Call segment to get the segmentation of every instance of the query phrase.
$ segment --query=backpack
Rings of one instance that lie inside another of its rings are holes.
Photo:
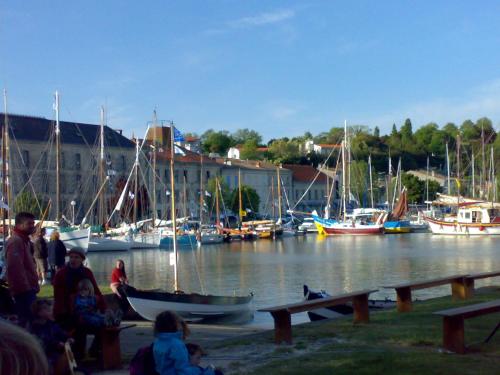
[[[140,348],[136,353],[132,359],[130,363],[130,367],[129,371],[130,375],[159,375],[155,368],[155,364],[153,350],[153,344],[145,347]]]

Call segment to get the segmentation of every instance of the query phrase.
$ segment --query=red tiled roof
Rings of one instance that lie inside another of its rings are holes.
[[[292,176],[293,180],[300,182],[307,182],[309,183],[313,181],[315,177],[318,173],[318,170],[313,167],[309,165],[285,164],[282,168],[288,169],[292,171]],[[320,173],[315,182],[318,183],[326,183],[326,176],[322,173]]]
[[[201,139],[194,137],[185,137],[185,142],[197,142]]]

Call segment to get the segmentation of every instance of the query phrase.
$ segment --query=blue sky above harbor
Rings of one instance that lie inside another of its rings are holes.
[[[383,133],[389,132],[393,122],[400,126],[407,117],[411,118],[415,128],[431,121],[441,124],[488,116],[499,129],[500,116],[500,3],[495,1],[450,1],[428,2],[406,1],[360,2],[316,1],[169,1],[127,2],[112,0],[76,2],[1,1],[0,6],[0,86],[8,90],[10,112],[52,118],[53,93],[57,88],[61,95],[61,120],[99,123],[99,105],[108,107],[108,125],[141,136],[156,107],[160,119],[173,120],[182,131],[201,133],[210,128],[233,131],[239,128],[251,128],[262,134],[265,139],[300,135],[307,131],[316,134],[344,122],[379,127]]]

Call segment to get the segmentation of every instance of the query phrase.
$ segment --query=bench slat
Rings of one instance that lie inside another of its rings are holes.
[[[465,277],[468,279],[479,279],[493,277],[500,276],[500,271],[489,271],[491,272],[486,272],[471,274]]]
[[[457,308],[453,308],[439,311],[432,313],[434,314],[447,317],[457,317],[461,316],[465,319],[496,312],[500,312],[500,299],[498,300],[470,305],[462,307]]]
[[[290,304],[267,308],[257,310],[260,312],[268,312],[287,311],[292,314],[322,307],[331,306],[344,303],[351,301],[353,297],[365,295],[378,291],[379,290],[364,290],[340,295],[317,299],[308,301],[304,301]]]
[[[461,274],[459,275],[454,275],[430,280],[413,282],[409,282],[401,284],[395,285],[383,286],[383,288],[394,289],[407,288],[411,288],[412,290],[428,288],[428,287],[437,286],[449,283],[454,280],[463,278],[469,275],[465,274]]]

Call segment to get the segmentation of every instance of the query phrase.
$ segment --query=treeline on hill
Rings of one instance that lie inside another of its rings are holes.
[[[349,126],[350,141],[352,158],[351,169],[351,191],[359,201],[367,201],[368,158],[371,154],[374,182],[373,192],[377,201],[387,201],[385,176],[388,170],[388,159],[390,154],[394,171],[400,158],[402,171],[425,169],[429,158],[430,169],[446,175],[446,145],[448,145],[452,177],[457,175],[457,149],[460,153],[460,175],[462,183],[460,194],[470,195],[472,155],[475,154],[475,164],[476,182],[488,180],[491,158],[490,153],[492,148],[495,156],[494,160],[496,175],[500,170],[500,138],[497,134],[490,119],[483,117],[476,121],[466,120],[460,125],[448,123],[441,127],[433,122],[421,126],[414,131],[411,120],[407,119],[399,128],[394,124],[390,134],[381,135],[378,127],[372,129],[361,125]],[[308,131],[300,137],[271,139],[267,144],[263,144],[261,135],[254,130],[240,129],[234,132],[209,130],[200,136],[204,153],[216,153],[222,156],[226,155],[229,148],[237,146],[240,150],[240,159],[268,160],[273,163],[302,164],[317,166],[324,163],[334,168],[338,159],[338,151],[327,160],[328,155],[311,152],[305,153],[305,143],[312,140],[316,145],[327,144],[340,144],[344,137],[344,128],[339,126],[315,135]],[[403,174],[403,181],[409,192],[409,201],[421,203],[424,199],[425,183],[411,175]],[[440,191],[440,186],[433,181],[429,187],[429,198],[434,199],[436,192]],[[457,186],[453,184],[450,193],[456,193]],[[483,147],[485,156],[483,165]]]
[[[453,123],[448,123],[442,127],[432,122],[422,126],[414,132],[411,120],[407,119],[399,130],[395,123],[390,134],[381,135],[378,126],[372,130],[366,126],[361,125],[349,126],[351,152],[355,160],[367,160],[371,154],[373,167],[378,172],[386,171],[389,155],[396,161],[401,157],[403,170],[421,169],[426,168],[427,159],[429,155],[432,168],[443,171],[446,167],[446,143],[449,149],[450,163],[456,169],[457,149],[457,141],[460,145],[461,170],[469,169],[473,152],[476,157],[476,167],[481,169],[482,138],[485,146],[488,167],[490,147],[494,148],[495,155],[500,155],[500,141],[490,119],[483,117],[476,121],[466,120],[459,126]],[[304,143],[310,139],[316,144],[340,144],[344,136],[344,128],[339,126],[315,135],[308,131],[301,136],[291,138],[287,137],[272,139],[266,144],[262,144],[262,136],[254,130],[240,129],[235,132],[208,130],[200,136],[204,153],[216,153],[222,156],[226,155],[229,148],[237,146],[240,148],[240,158],[268,160],[275,163],[306,164],[316,166],[324,162],[327,156],[314,153],[304,154]],[[328,159],[328,165],[333,166],[336,162],[336,157]]]

